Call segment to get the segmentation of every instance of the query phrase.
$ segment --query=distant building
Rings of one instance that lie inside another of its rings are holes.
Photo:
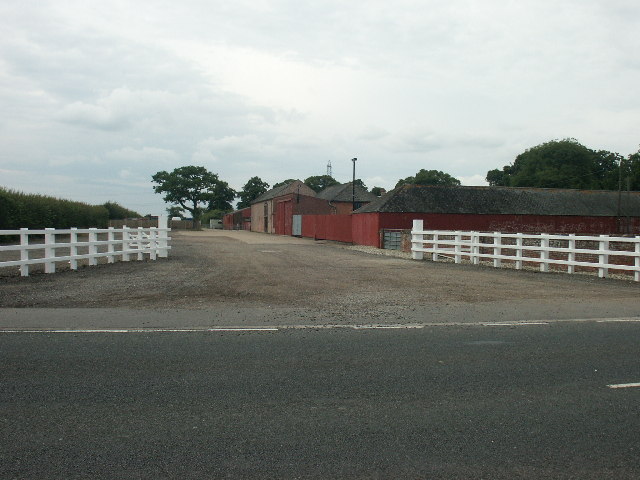
[[[356,184],[354,190],[351,183],[341,184],[328,187],[317,194],[317,197],[327,201],[331,207],[334,214],[350,214],[353,210],[353,204],[354,198],[353,194],[355,193],[355,210],[379,198]]]

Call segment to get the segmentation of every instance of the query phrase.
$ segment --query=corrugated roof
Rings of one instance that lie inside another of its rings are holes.
[[[332,202],[353,202],[353,197],[352,184],[350,183],[334,185],[326,188],[317,194],[317,197]],[[355,190],[355,202],[371,202],[377,199],[378,197],[367,191],[358,185],[356,183]]]
[[[385,212],[446,213],[451,214],[496,214],[541,215],[595,216],[618,216],[618,191],[601,191],[556,189],[462,186],[453,187],[433,186],[405,185],[388,193],[359,209],[354,213]],[[625,216],[640,216],[640,192],[622,192],[620,204],[620,215]]]
[[[260,196],[254,199],[251,203],[252,204],[265,201],[277,197],[285,195],[289,193],[298,193],[298,187],[299,185],[301,190],[300,193],[309,196],[315,196],[315,192],[303,183],[302,181],[296,180],[272,189],[266,192]]]

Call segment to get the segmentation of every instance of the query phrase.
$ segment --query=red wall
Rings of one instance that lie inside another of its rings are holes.
[[[620,232],[617,217],[595,217],[524,215],[484,215],[450,214],[398,213],[380,213],[380,229],[411,229],[413,219],[423,219],[425,229],[489,231],[499,231],[509,233],[565,233],[588,234],[615,234],[628,232]],[[630,219],[631,223],[631,233],[640,233],[640,218],[635,217]]]
[[[302,218],[302,236],[308,238],[323,239],[350,243],[353,242],[352,231],[352,215],[304,215]]]
[[[380,229],[380,218],[378,213],[364,213],[352,215],[352,235],[354,244],[380,247],[379,231]]]

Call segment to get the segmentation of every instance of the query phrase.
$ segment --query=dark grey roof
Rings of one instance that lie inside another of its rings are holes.
[[[369,204],[359,209],[354,213],[386,212],[438,213],[459,214],[505,214],[530,215],[603,216],[618,216],[618,191],[600,191],[557,189],[495,187],[463,186],[452,187],[434,186],[405,185],[391,191]],[[622,192],[620,204],[620,215],[625,216],[640,216],[640,192]]]
[[[251,203],[252,204],[264,201],[290,193],[296,193],[296,187],[298,183],[305,187],[305,192],[300,192],[305,195],[310,196],[315,193],[302,182],[298,180],[291,182],[287,183],[280,186],[272,189],[266,192],[260,196],[254,199]]]
[[[340,184],[328,187],[317,194],[317,197],[332,202],[351,202],[353,199],[352,183],[350,182],[345,184]],[[355,190],[355,202],[371,202],[377,199],[378,197],[367,191],[358,185],[356,183]]]

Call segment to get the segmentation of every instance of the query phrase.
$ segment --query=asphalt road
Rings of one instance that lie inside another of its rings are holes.
[[[381,478],[469,478],[640,479],[640,388],[611,388],[607,385],[640,382],[640,322],[601,323],[594,321],[518,326],[491,325],[437,326],[409,329],[363,329],[343,328],[229,332],[61,333],[0,333],[0,478]]]

